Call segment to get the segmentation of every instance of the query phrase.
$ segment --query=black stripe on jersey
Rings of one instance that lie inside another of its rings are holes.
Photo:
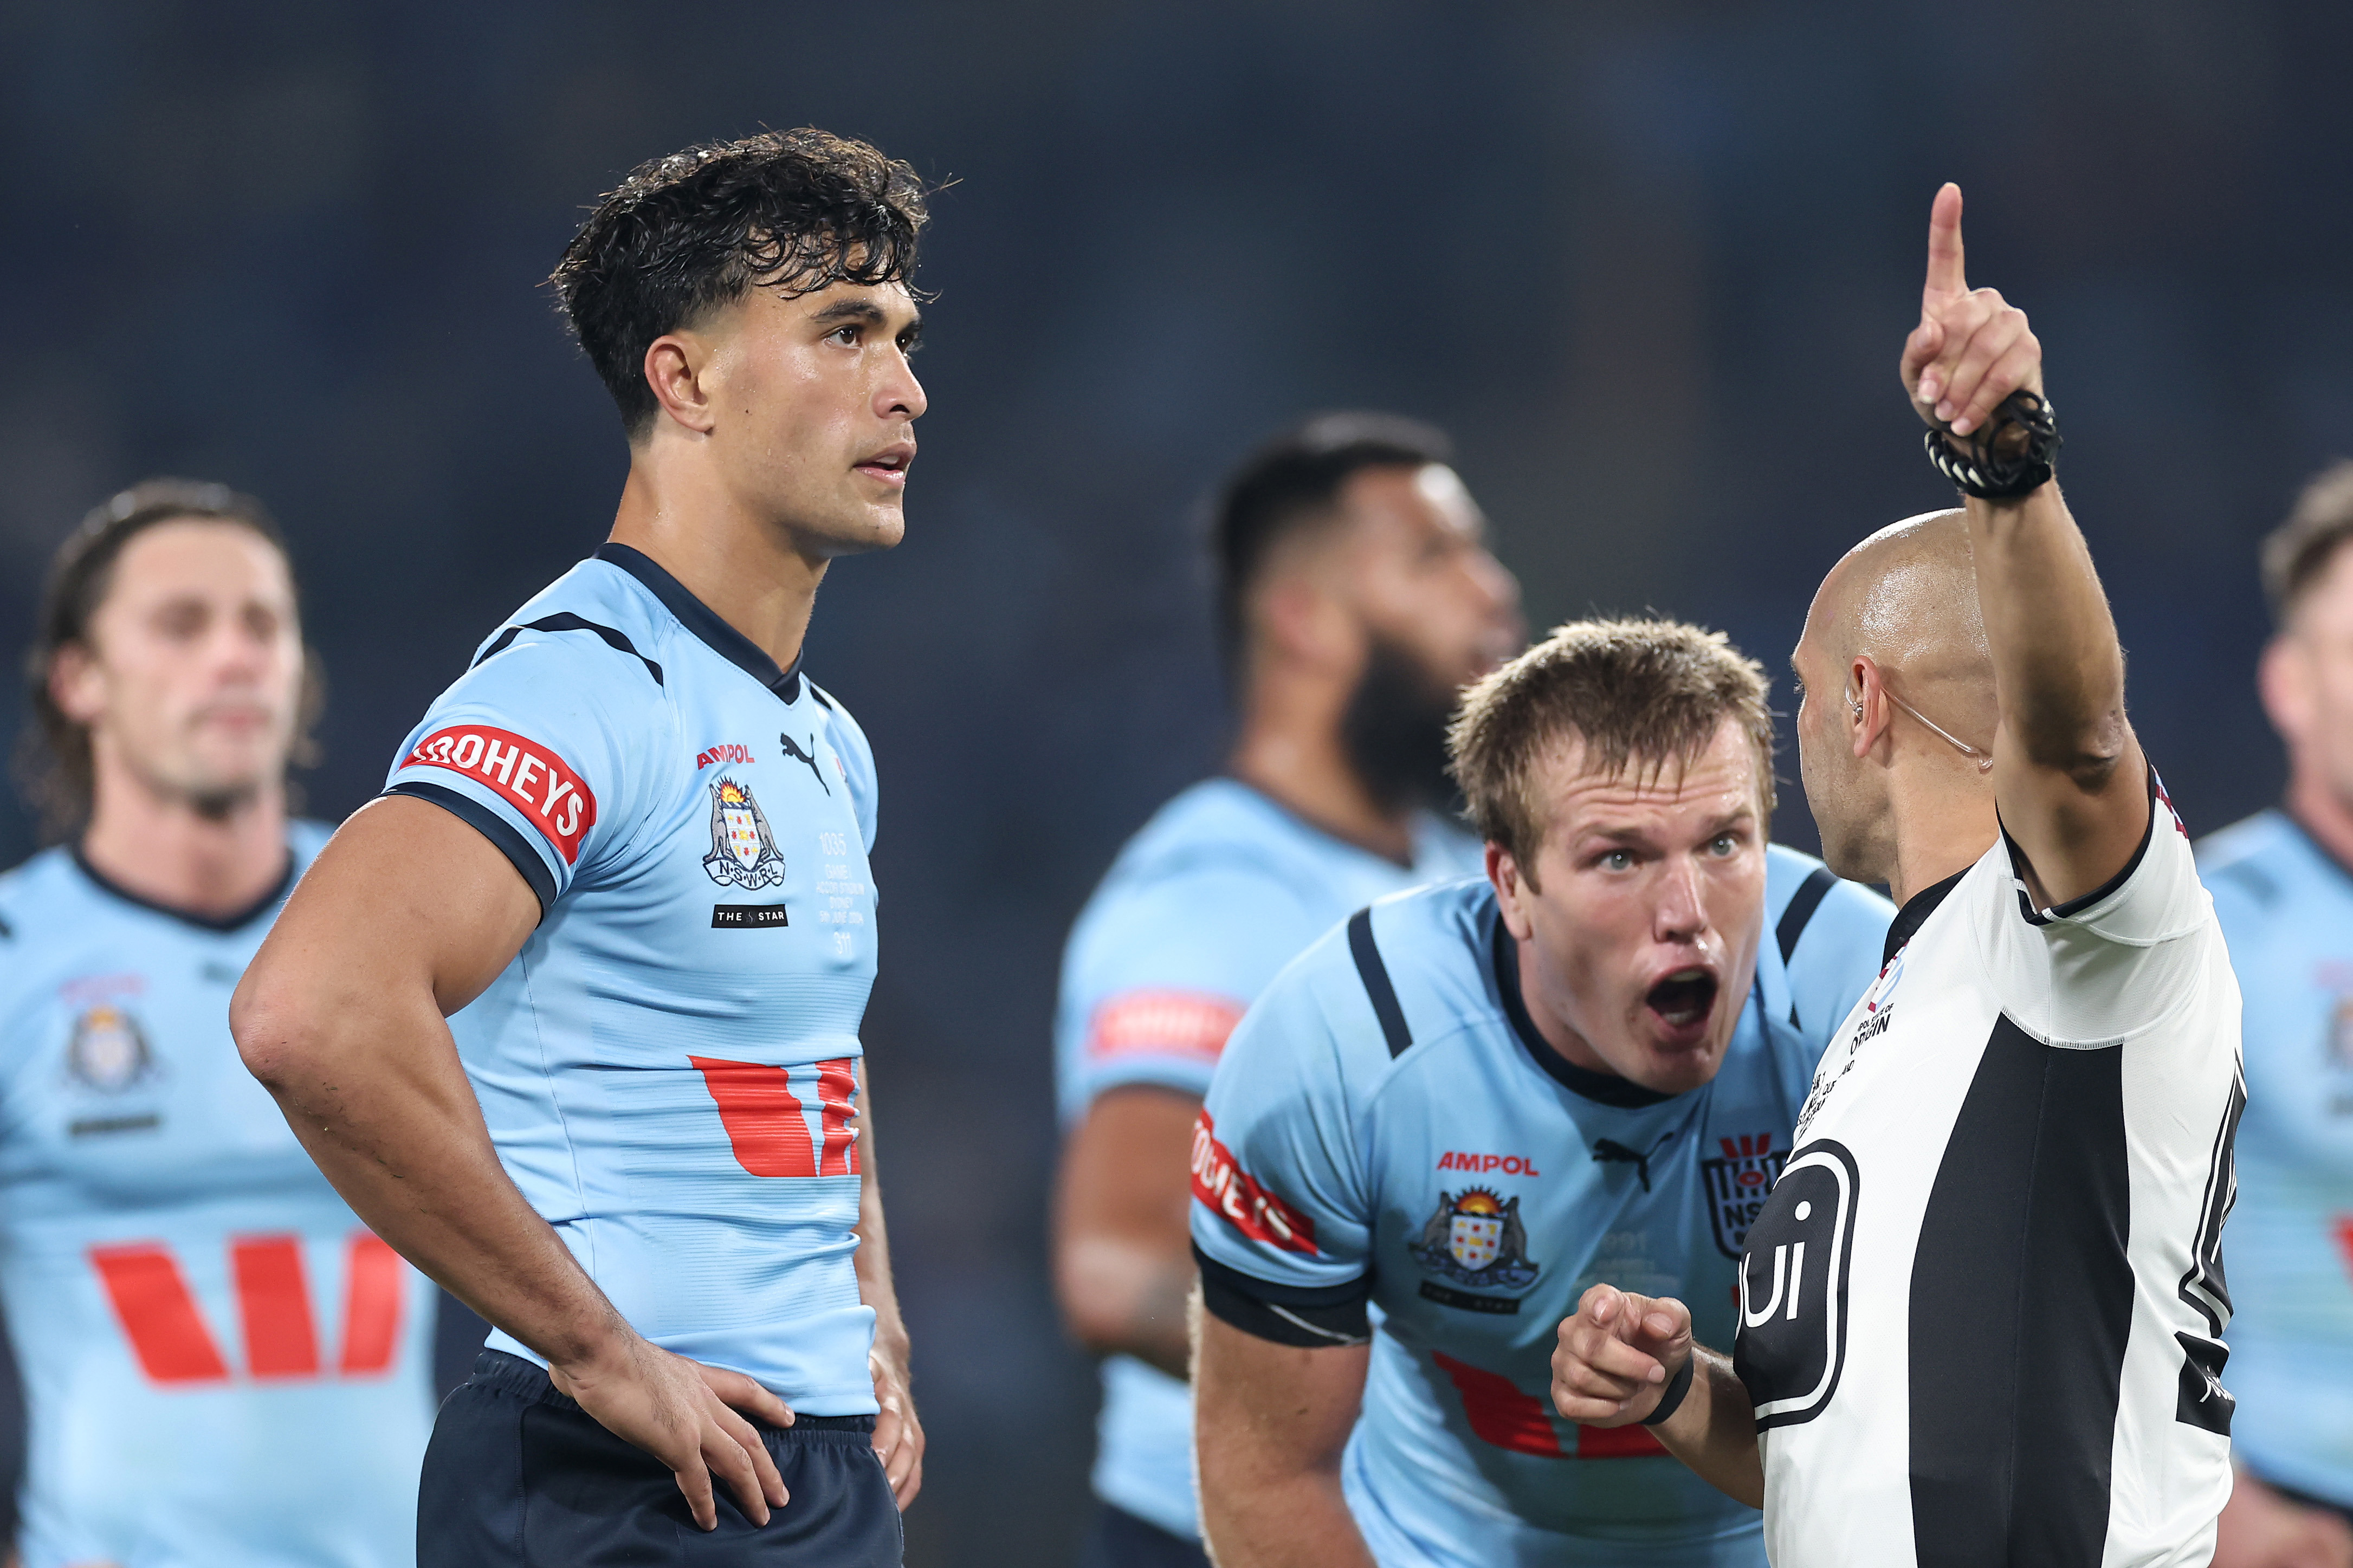
[[[1286,1345],[1306,1348],[1332,1348],[1366,1343],[1370,1336],[1368,1304],[1374,1280],[1370,1273],[1335,1286],[1315,1288],[1282,1285],[1256,1279],[1210,1258],[1196,1245],[1193,1249],[1202,1281],[1204,1309],[1211,1315],[1254,1337]]]
[[[1776,927],[1776,938],[1785,973],[1806,927],[1829,890],[1839,879],[1826,866],[1815,868],[1795,892]],[[1800,1029],[1802,1026],[1793,999],[1788,1016],[1790,1025]]]
[[[1901,906],[1891,923],[1883,942],[1883,966],[1891,962],[1966,875],[1968,868],[1915,893]]]
[[[766,651],[708,607],[664,568],[636,549],[609,542],[596,549],[595,557],[629,574],[670,610],[686,629],[723,658],[750,675],[787,704],[797,700],[803,686],[798,656],[789,668],[780,668]]]
[[[2203,1193],[2192,1268],[2183,1275],[2178,1289],[2179,1299],[2200,1312],[2215,1336],[2221,1335],[2232,1312],[2222,1261],[2221,1229],[2235,1202],[2235,1134],[2247,1102],[2243,1079],[2235,1072],[2232,1090],[2212,1151]]]
[[[638,652],[627,636],[616,628],[591,622],[571,612],[562,612],[528,623],[506,627],[484,650],[475,661],[476,667],[509,647],[523,629],[549,632],[581,630],[594,632],[612,648],[640,659],[658,685],[665,684],[661,666]]]
[[[2119,1047],[2087,1051],[2044,1047],[2005,1016],[1997,1021],[1950,1135],[1923,1215],[1910,1284],[1908,1351],[1911,1494],[1916,1560],[1922,1568],[1975,1568],[2002,1563],[2098,1568],[2106,1533],[2121,1371],[2131,1324],[2135,1281],[2128,1257],[2129,1185]]]
[[[522,833],[488,807],[464,795],[439,784],[420,781],[404,781],[390,787],[385,794],[422,799],[445,808],[480,832],[512,863],[536,897],[543,918],[557,894],[553,875]]]
[[[1777,943],[1785,966],[1790,962],[1800,937],[1823,899],[1839,879],[1827,867],[1818,867],[1800,885],[1785,909],[1776,929]]]
[[[1412,1039],[1391,981],[1371,931],[1370,909],[1358,910],[1347,921],[1347,940],[1351,954],[1382,1030],[1390,1055],[1397,1058],[1411,1046]]]

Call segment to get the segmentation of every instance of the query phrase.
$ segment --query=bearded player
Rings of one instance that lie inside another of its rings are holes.
[[[1088,1346],[1106,1355],[1093,1487],[1102,1504],[1082,1559],[1092,1568],[1202,1563],[1194,1497],[1185,1302],[1196,1276],[1187,1239],[1187,1159],[1195,1115],[1227,1037],[1250,1001],[1291,958],[1354,910],[1392,890],[1479,873],[1480,845],[1450,821],[1444,727],[1458,689],[1520,647],[1516,584],[1485,547],[1482,521],[1438,430],[1390,416],[1334,413],[1309,420],[1255,451],[1223,487],[1211,530],[1220,626],[1240,721],[1225,773],[1176,796],[1126,846],[1073,928],[1063,969],[1056,1058],[1068,1134],[1056,1207],[1057,1287],[1070,1323]]]
[[[816,590],[835,557],[895,545],[923,392],[908,365],[919,322],[910,282],[924,205],[913,172],[863,144],[808,129],[692,149],[641,166],[588,217],[553,279],[577,337],[621,411],[631,467],[608,542],[497,628],[398,752],[386,790],[327,846],[240,991],[234,1020],[244,1053],[330,1177],[382,1234],[495,1325],[472,1379],[444,1405],[425,1465],[418,1558],[431,1568],[663,1561],[863,1567],[900,1562],[900,1510],[919,1485],[921,1450],[874,1176],[859,1026],[874,973],[875,769],[859,727],[799,665]]]
[[[24,1568],[228,1563],[280,1568],[400,1568],[413,1561],[409,1526],[431,1409],[432,1289],[335,1194],[238,1060],[227,1021],[231,991],[327,829],[290,818],[286,773],[311,706],[295,584],[280,535],[260,505],[219,485],[151,479],[96,508],[58,552],[27,669],[43,749],[43,806],[66,841],[0,879],[0,1296],[27,1398],[27,1458],[16,1546]]]
[[[2125,714],[2123,655],[2089,552],[2055,483],[2056,426],[2042,393],[2042,349],[2019,310],[1965,281],[1958,188],[1935,198],[1922,316],[1900,362],[1905,392],[1929,427],[1928,452],[1966,506],[1883,529],[1841,559],[1818,593],[1792,660],[1804,689],[1798,725],[1806,787],[1833,868],[1889,884],[1901,904],[1871,996],[1843,1024],[1810,1093],[1794,1152],[1745,1245],[1736,1356],[1697,1350],[1684,1303],[1620,1276],[1596,1286],[1561,1328],[1553,1394],[1563,1415],[1600,1424],[1650,1421],[1674,1453],[1730,1494],[1762,1507],[1774,1560],[1788,1564],[2204,1565],[2231,1483],[2232,1398],[2221,1381],[2231,1309],[2220,1244],[2234,1186],[2232,1140],[2246,1099],[2239,1068],[2240,991],[2183,830]]]
[[[1544,1402],[1554,1325],[1594,1278],[1626,1272],[1677,1286],[1727,1331],[1739,1241],[1781,1162],[1813,1067],[1832,1027],[1871,981],[1888,906],[1801,855],[1769,845],[1772,727],[1763,671],[1717,635],[1670,621],[1570,624],[1471,689],[1452,730],[1452,763],[1485,845],[1487,877],[1380,899],[1309,947],[1256,1000],[1220,1059],[1195,1133],[1193,1228],[1204,1301],[1195,1367],[1202,1521],[1213,1558],[1225,1568],[1493,1568],[1496,1564],[1757,1565],[1764,1560],[1755,1512],[1712,1493],[1649,1437],[1556,1421]]]

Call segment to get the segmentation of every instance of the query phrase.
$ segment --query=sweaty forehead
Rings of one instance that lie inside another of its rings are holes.
[[[1633,756],[1617,769],[1607,768],[1599,758],[1588,758],[1583,740],[1572,737],[1555,746],[1540,764],[1538,777],[1555,829],[1569,835],[1646,825],[1665,826],[1688,819],[1693,826],[1715,821],[1743,808],[1756,809],[1763,800],[1756,749],[1737,725],[1727,719],[1706,747],[1690,759]]]

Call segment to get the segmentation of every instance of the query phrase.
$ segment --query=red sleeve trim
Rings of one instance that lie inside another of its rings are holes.
[[[470,724],[447,727],[422,740],[402,762],[401,767],[429,766],[454,772],[489,785],[515,807],[559,851],[567,866],[575,863],[583,839],[596,819],[596,802],[586,782],[548,747],[500,728]]]

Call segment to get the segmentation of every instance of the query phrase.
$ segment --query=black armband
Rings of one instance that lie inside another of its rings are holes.
[[[1255,1279],[1210,1258],[1196,1245],[1193,1250],[1200,1271],[1204,1309],[1220,1321],[1252,1336],[1276,1343],[1306,1348],[1330,1348],[1366,1343],[1371,1336],[1367,1307],[1374,1279],[1370,1273],[1334,1287],[1312,1288],[1284,1286]]]
[[[1697,1359],[1696,1350],[1687,1357],[1681,1371],[1671,1380],[1653,1411],[1641,1419],[1641,1425],[1656,1426],[1667,1421],[1685,1400],[1693,1383]]]
[[[1944,477],[1968,495],[1987,500],[2024,497],[2055,477],[2055,458],[2062,443],[2050,403],[2038,394],[2021,389],[2007,397],[1976,436],[1959,441],[1936,428],[1925,432],[1925,445],[1931,462]]]

